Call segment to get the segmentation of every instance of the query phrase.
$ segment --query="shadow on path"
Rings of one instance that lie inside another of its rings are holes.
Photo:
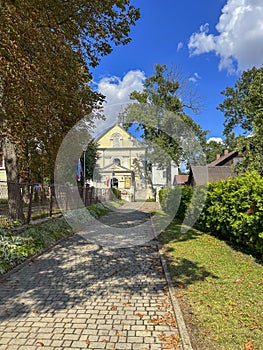
[[[105,248],[99,245],[91,243],[77,233],[74,236],[58,244],[50,250],[11,274],[0,280],[0,320],[2,321],[35,313],[43,313],[53,316],[57,311],[69,309],[75,306],[103,298],[109,300],[111,293],[127,295],[135,293],[140,295],[162,293],[166,284],[155,239],[146,245],[113,249]],[[100,220],[107,225],[116,225],[120,227],[127,225],[135,232],[137,224],[149,221],[149,213],[136,210],[131,212],[125,211],[121,213],[112,213]],[[195,282],[197,275],[201,280],[213,275],[194,263],[184,259],[183,264],[178,270],[179,274],[185,273],[185,269],[189,271],[187,283],[190,284]]]
[[[62,244],[59,244],[49,252],[44,254],[21,269],[0,282],[0,320],[32,312],[42,312],[49,313],[71,307],[76,304],[81,303],[88,298],[105,295],[116,292],[140,292],[140,293],[163,290],[164,282],[158,254],[155,246],[109,250],[89,243],[80,236],[76,235]]]

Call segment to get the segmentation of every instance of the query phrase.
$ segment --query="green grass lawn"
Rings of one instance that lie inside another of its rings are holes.
[[[181,305],[184,316],[192,338],[194,349],[220,349],[235,350],[240,349],[244,350],[263,349],[263,266],[256,262],[254,258],[239,251],[234,250],[230,246],[214,237],[192,229],[186,233],[180,233],[180,226],[174,222],[159,237],[160,242],[168,264],[178,300]]]

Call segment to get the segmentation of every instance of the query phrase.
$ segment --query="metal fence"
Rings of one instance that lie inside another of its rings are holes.
[[[26,223],[29,223],[32,219],[36,219],[42,217],[50,217],[64,210],[76,209],[94,204],[111,200],[114,196],[110,188],[101,188],[87,187],[85,188],[77,186],[62,186],[46,185],[19,183],[19,186],[23,202],[23,209]],[[0,217],[8,217],[9,213],[8,204],[8,187],[6,182],[0,182]]]
[[[49,185],[43,186],[37,184],[19,183],[18,185],[19,187],[22,198],[24,217],[25,215],[25,220],[28,224],[31,220],[31,218],[38,218],[47,216],[51,216],[58,211],[58,206],[55,198],[52,193],[52,189]],[[9,217],[8,196],[8,187],[6,182],[0,182],[0,217]],[[17,184],[9,183],[9,187],[16,186]]]
[[[100,202],[104,202],[113,199],[114,195],[111,188],[97,188],[93,187],[67,186],[56,186],[55,190],[56,194],[56,199],[59,204],[60,208],[63,210],[77,209],[86,206],[86,207]]]

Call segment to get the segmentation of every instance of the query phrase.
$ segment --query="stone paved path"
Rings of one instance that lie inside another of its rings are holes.
[[[94,350],[109,349],[153,350],[178,347],[167,347],[177,343],[178,333],[157,248],[153,241],[144,246],[140,246],[112,249],[89,242],[82,235],[76,235],[60,243],[50,250],[0,281],[0,350],[32,350],[42,348],[48,350],[90,349]],[[137,217],[141,220],[149,219],[147,208],[143,214],[139,211]],[[110,215],[104,222],[114,224]],[[121,219],[117,225],[122,225]],[[132,215],[127,215],[130,220]]]
[[[153,202],[132,202],[126,204],[103,217],[87,225],[79,231],[80,235],[89,241],[96,244],[113,248],[123,248],[144,245],[156,238],[155,230],[153,228],[149,213],[157,207],[157,204]]]

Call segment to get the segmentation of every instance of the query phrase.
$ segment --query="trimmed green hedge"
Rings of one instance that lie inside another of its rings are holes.
[[[251,248],[255,251],[263,255],[263,180],[257,172],[250,172],[238,177],[224,181],[217,182],[209,185],[206,202],[205,206],[200,216],[197,227],[205,232],[209,231],[213,234],[221,238],[228,240],[241,246]]]
[[[235,178],[214,183],[208,185],[208,191],[204,188],[176,187],[178,188],[163,188],[159,193],[161,205],[162,209],[169,214],[176,213],[175,217],[181,221],[185,218],[186,210],[189,217],[199,217],[195,227],[204,232],[209,232],[218,237],[236,244],[257,253],[263,256],[263,180],[257,172],[251,172]],[[199,212],[202,208],[202,202],[205,195],[207,195],[204,207],[200,214]]]
[[[169,213],[167,214],[172,215],[174,214],[178,219],[183,220],[185,216],[186,211],[188,207],[193,193],[193,189],[190,187],[186,186],[180,187],[182,186],[178,186],[174,188],[169,188],[165,187],[160,190],[159,193],[160,203],[162,208],[164,212]]]

